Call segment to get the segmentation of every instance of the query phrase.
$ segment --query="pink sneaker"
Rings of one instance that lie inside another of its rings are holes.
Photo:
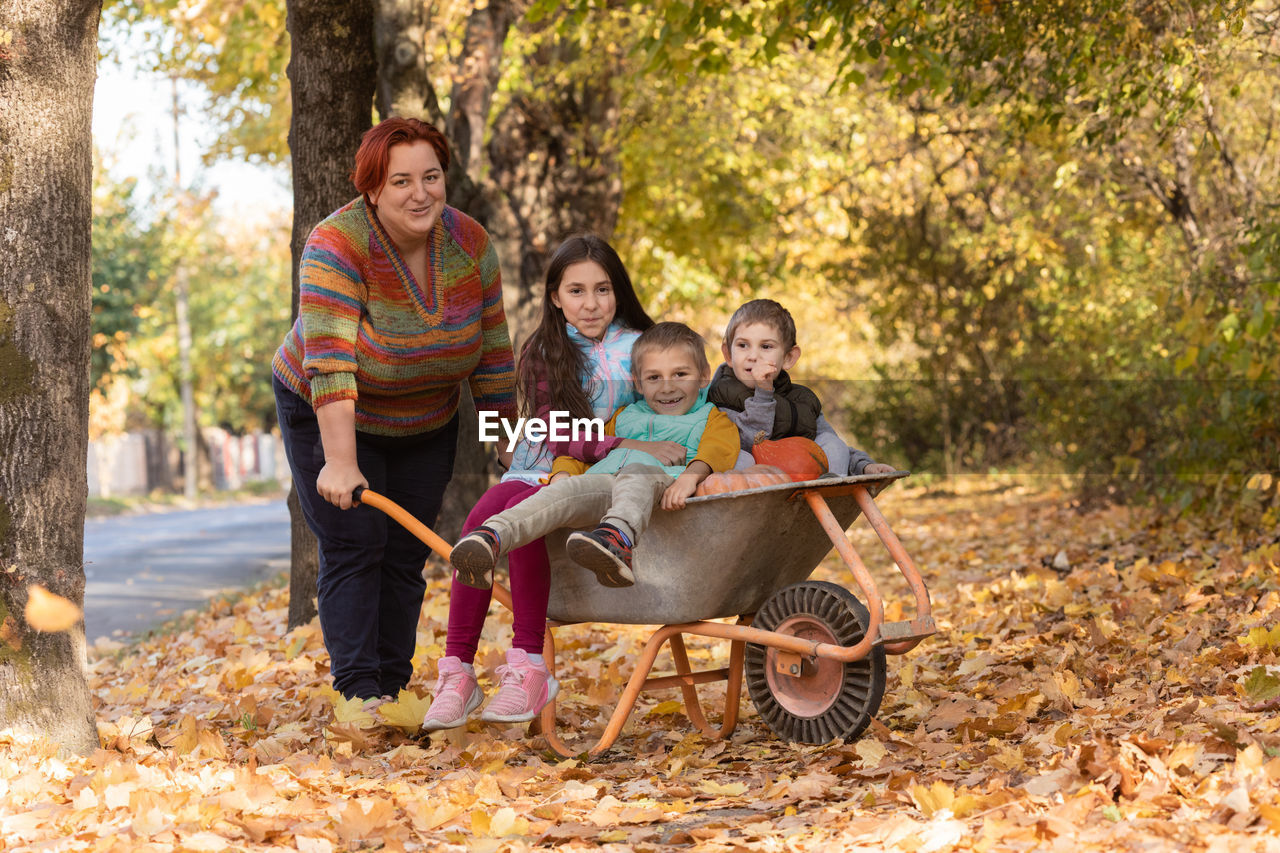
[[[532,720],[550,700],[558,694],[559,684],[544,664],[535,664],[524,650],[513,648],[506,653],[507,664],[497,667],[500,689],[481,714],[481,720],[489,722],[524,722]]]
[[[463,726],[472,712],[483,703],[484,696],[477,683],[475,676],[466,670],[458,657],[450,656],[441,659],[438,664],[438,678],[434,690],[434,698],[423,719],[422,727],[426,732]]]

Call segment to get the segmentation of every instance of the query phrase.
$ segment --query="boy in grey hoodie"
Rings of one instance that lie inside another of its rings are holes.
[[[731,317],[721,347],[725,363],[714,373],[707,397],[738,426],[742,451],[745,455],[760,441],[799,436],[814,440],[826,454],[829,472],[838,475],[892,473],[895,469],[891,466],[873,461],[869,455],[846,444],[822,415],[821,403],[810,389],[792,382],[786,371],[795,365],[800,356],[794,320],[786,309],[775,300],[759,299],[742,304]],[[740,456],[738,468],[752,463],[747,457]]]

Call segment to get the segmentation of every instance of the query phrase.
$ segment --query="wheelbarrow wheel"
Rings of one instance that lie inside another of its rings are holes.
[[[782,672],[778,664],[780,650],[748,643],[745,658],[745,678],[749,693],[760,716],[777,735],[798,743],[821,744],[837,739],[854,740],[865,730],[881,704],[886,681],[886,659],[883,647],[877,644],[865,658],[849,663],[819,658],[815,665],[806,661],[798,671]],[[753,627],[820,642],[852,647],[863,639],[869,619],[867,608],[848,591],[832,582],[808,581],[786,587],[772,595],[756,613]]]

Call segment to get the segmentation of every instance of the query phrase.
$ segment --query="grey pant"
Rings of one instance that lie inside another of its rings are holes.
[[[564,527],[580,529],[593,527],[602,522],[610,524],[625,533],[634,545],[649,523],[654,507],[659,504],[662,494],[675,479],[655,465],[625,465],[618,474],[586,474],[565,478],[549,485],[518,504],[489,518],[483,524],[496,532],[501,542],[500,555],[537,540],[554,530]]]

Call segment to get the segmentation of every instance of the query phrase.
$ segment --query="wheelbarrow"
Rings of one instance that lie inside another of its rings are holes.
[[[545,538],[553,570],[543,654],[553,674],[556,670],[555,631],[571,624],[591,622],[656,625],[601,737],[587,749],[573,749],[558,736],[554,699],[531,725],[531,733],[542,733],[551,749],[562,757],[601,753],[615,743],[641,692],[680,688],[687,718],[710,739],[725,738],[736,728],[743,682],[761,718],[779,737],[809,745],[858,738],[878,711],[885,686],[886,654],[903,654],[936,631],[928,591],[915,565],[874,502],[873,495],[909,473],[824,478],[690,498],[684,511],[656,511],[633,553],[634,587],[602,587],[593,573],[566,558],[563,545],[571,530],[558,530]],[[915,598],[915,617],[886,623],[879,589],[844,531],[860,515],[868,521],[908,584]],[[367,489],[357,491],[356,500],[385,512],[447,560],[452,546],[395,503]],[[729,640],[729,666],[716,670],[692,671],[683,636],[687,635]],[[807,579],[834,546],[850,572],[863,601],[841,585]],[[709,723],[699,700],[696,685],[727,681],[725,704],[718,728]],[[650,673],[662,645],[669,645],[676,674],[651,678]],[[510,591],[495,582],[494,597],[510,609]],[[735,623],[710,620],[737,618]]]

